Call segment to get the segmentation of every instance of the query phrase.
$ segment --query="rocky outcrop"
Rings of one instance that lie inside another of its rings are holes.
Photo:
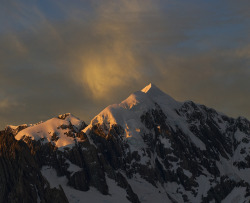
[[[39,165],[32,155],[30,150],[27,145],[27,144],[22,141],[15,140],[14,136],[7,131],[1,131],[0,134],[0,202],[12,203],[29,202],[59,202],[68,202],[67,198],[64,193],[62,189],[51,188],[49,184],[45,178],[41,174]]]

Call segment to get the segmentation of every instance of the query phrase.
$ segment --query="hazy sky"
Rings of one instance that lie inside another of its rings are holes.
[[[250,119],[250,1],[244,0],[116,0],[2,0],[0,8],[0,127],[10,124],[35,123],[39,121],[48,119],[62,113],[70,112],[87,122],[108,105],[120,102],[133,92],[142,88],[151,82],[179,101],[190,100],[207,105],[234,117],[241,115]]]

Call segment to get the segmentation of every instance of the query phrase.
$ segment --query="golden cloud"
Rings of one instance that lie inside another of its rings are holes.
[[[134,44],[135,40],[132,35],[134,27],[133,23],[127,23],[121,22],[126,15],[133,15],[133,21],[138,20],[141,11],[152,7],[152,1],[126,1],[122,1],[116,2],[108,0],[106,4],[100,4],[97,8],[97,18],[92,28],[91,32],[95,34],[98,39],[102,41],[93,42],[89,48],[82,53],[80,67],[76,67],[76,75],[78,75],[78,81],[79,81],[89,88],[92,94],[95,99],[106,99],[108,94],[112,94],[115,90],[125,86],[129,83],[140,80],[142,72],[138,62],[138,59],[135,53],[135,49]],[[78,73],[80,68],[81,73],[79,78]]]

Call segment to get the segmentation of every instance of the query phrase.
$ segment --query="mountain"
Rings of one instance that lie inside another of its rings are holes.
[[[190,101],[178,102],[152,84],[150,84],[140,91],[135,92],[119,104],[110,105],[92,119],[89,125],[77,118],[71,114],[60,115],[45,122],[32,125],[10,126],[0,133],[0,202],[62,202],[131,202],[135,203],[144,202],[205,202],[250,202],[250,196],[250,122],[246,119],[241,117],[234,119],[205,106]]]

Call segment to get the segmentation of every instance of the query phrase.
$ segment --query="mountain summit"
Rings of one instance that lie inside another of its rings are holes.
[[[154,84],[151,83],[145,87],[140,91],[146,93],[154,92],[154,94],[163,94],[163,93],[159,88],[154,85]]]
[[[144,202],[179,202],[250,202],[250,121],[241,117],[236,119],[228,117],[211,108],[191,102],[178,102],[151,83],[143,89],[132,94],[121,103],[108,106],[96,116],[92,120],[88,126],[82,121],[71,114],[64,114],[44,122],[33,125],[11,126],[0,132],[0,202],[17,202],[21,199],[26,202],[131,202],[135,203]]]
[[[90,125],[85,129],[85,133],[89,129],[91,129],[93,125],[98,124],[104,124],[109,129],[112,125],[117,124],[121,125],[124,129],[145,128],[141,122],[140,117],[142,114],[152,109],[158,108],[159,106],[171,117],[175,117],[175,109],[180,107],[181,103],[176,101],[168,95],[163,92],[157,87],[151,83],[140,91],[138,91],[132,94],[126,99],[119,104],[115,104],[111,105],[106,108],[92,120]],[[133,133],[134,136],[137,133]]]
[[[167,105],[166,104],[170,105],[172,102],[172,104],[177,103],[174,99],[165,93],[156,86],[153,84],[151,83],[145,87],[140,91],[143,92],[149,97],[156,102],[156,100],[160,103]]]

